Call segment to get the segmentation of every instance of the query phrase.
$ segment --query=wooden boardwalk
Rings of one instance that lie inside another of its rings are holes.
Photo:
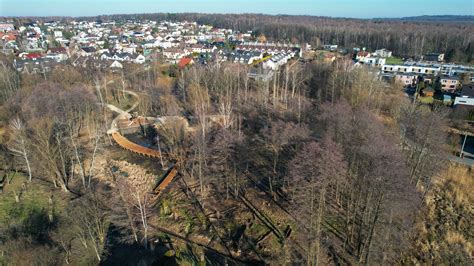
[[[160,158],[162,154],[158,151],[153,149],[147,148],[132,142],[117,132],[112,132],[112,137],[117,144],[123,148],[137,154],[148,157],[155,158]]]
[[[161,192],[165,190],[167,186],[171,183],[173,179],[177,176],[178,172],[176,168],[177,167],[173,167],[167,174],[163,180],[154,188],[153,192],[158,196]]]

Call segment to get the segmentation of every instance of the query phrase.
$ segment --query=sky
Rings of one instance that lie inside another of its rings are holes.
[[[474,0],[0,0],[0,16],[91,16],[109,14],[119,14],[173,12],[226,13],[253,13],[276,14],[306,15],[362,18],[401,17],[427,15],[473,15]]]

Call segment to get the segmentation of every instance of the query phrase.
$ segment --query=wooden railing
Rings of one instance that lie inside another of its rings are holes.
[[[166,188],[172,181],[176,176],[178,173],[176,167],[173,167],[167,174],[165,177],[153,190],[154,194],[158,196],[161,192],[165,190]]]
[[[153,149],[147,148],[132,142],[117,132],[112,132],[112,137],[117,144],[123,148],[132,152],[145,156],[153,158],[161,158],[161,153],[158,151]]]

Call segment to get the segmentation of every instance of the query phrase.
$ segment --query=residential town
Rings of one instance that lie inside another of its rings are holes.
[[[262,68],[267,72],[273,71],[284,65],[290,60],[301,55],[302,49],[298,44],[261,42],[249,32],[235,32],[230,29],[221,29],[205,25],[199,25],[195,22],[159,22],[154,21],[140,22],[129,21],[120,25],[114,22],[99,22],[73,21],[69,23],[62,23],[58,21],[52,21],[43,23],[32,23],[22,26],[17,29],[10,23],[0,23],[0,37],[2,41],[2,53],[15,55],[14,65],[19,72],[27,74],[48,72],[54,68],[68,63],[78,67],[108,69],[112,70],[122,69],[124,63],[135,64],[143,64],[158,61],[177,65],[182,68],[190,64],[203,64],[229,62],[251,65]]]

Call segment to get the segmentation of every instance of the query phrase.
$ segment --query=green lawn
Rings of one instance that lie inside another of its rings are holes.
[[[65,201],[61,198],[58,197],[59,190],[53,192],[53,188],[48,184],[38,180],[34,180],[28,184],[26,181],[26,177],[19,173],[15,174],[10,172],[9,178],[13,177],[10,184],[4,184],[4,188],[2,193],[0,193],[0,225],[10,224],[11,219],[22,219],[32,211],[37,210],[44,210],[48,212],[54,211],[56,213],[62,211],[65,205]],[[19,195],[20,202],[15,202],[15,193]],[[54,193],[52,204],[48,201],[53,194]],[[25,182],[25,186],[21,185]]]
[[[419,97],[418,100],[420,103],[427,104],[432,104],[434,102],[434,98],[432,97]]]
[[[389,57],[387,58],[386,59],[386,64],[396,65],[397,64],[403,64],[403,62],[401,58],[395,57]]]
[[[125,97],[122,97],[122,92],[120,91],[118,91],[120,98],[118,102],[116,99],[114,99],[110,102],[109,103],[123,110],[127,110],[127,109],[131,108],[136,101],[135,97],[131,95],[127,94],[125,94]]]

